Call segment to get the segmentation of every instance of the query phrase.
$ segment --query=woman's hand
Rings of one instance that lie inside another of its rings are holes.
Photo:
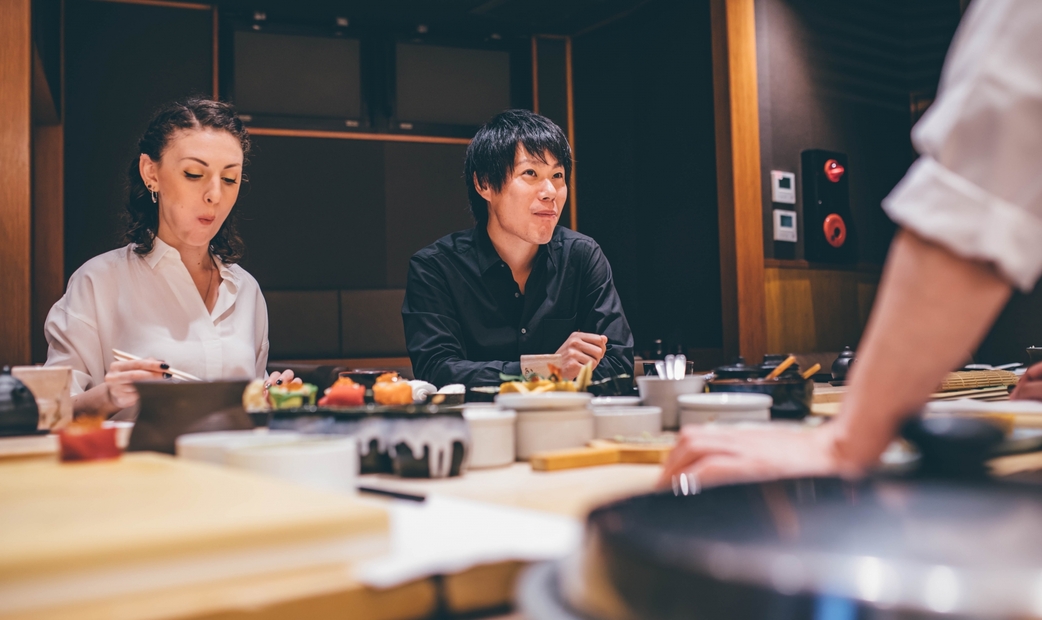
[[[750,482],[790,477],[831,476],[851,472],[839,459],[834,434],[828,426],[812,429],[784,427],[772,428],[731,428],[716,426],[691,425],[682,429],[676,446],[667,458],[659,484],[668,488],[679,474],[688,474],[688,485],[700,488],[742,482]]]
[[[1042,363],[1038,363],[1029,367],[1021,377],[1010,397],[1011,400],[1038,400],[1042,401]]]
[[[299,378],[295,378],[293,370],[288,369],[281,372],[274,372],[270,374],[264,386],[267,389],[274,385],[293,384],[301,384],[304,382]]]
[[[166,371],[170,368],[165,362],[151,358],[139,360],[113,362],[105,378],[105,385],[107,389],[109,403],[118,411],[137,404],[139,397],[137,392],[132,383],[136,381],[145,381],[161,379],[168,379],[172,376]]]

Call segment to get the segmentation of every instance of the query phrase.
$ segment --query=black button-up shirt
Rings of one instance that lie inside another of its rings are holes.
[[[573,331],[603,334],[608,337],[607,352],[594,371],[594,379],[633,372],[633,337],[614,286],[609,262],[593,239],[558,225],[549,243],[539,248],[523,295],[507,266],[495,250],[483,225],[443,237],[411,258],[402,313],[407,344],[416,378],[436,384],[499,385],[500,373],[520,375],[520,355],[555,353]]]

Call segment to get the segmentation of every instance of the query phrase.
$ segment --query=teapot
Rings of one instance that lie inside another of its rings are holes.
[[[39,413],[35,397],[26,385],[13,376],[10,371],[10,367],[5,366],[0,374],[0,436],[27,435],[36,434],[39,421]]]
[[[833,380],[838,381],[845,381],[847,375],[851,367],[855,360],[855,353],[850,346],[845,346],[843,350],[832,364],[831,369]]]

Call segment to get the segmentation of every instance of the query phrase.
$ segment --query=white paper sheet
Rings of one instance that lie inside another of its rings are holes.
[[[356,576],[363,584],[380,588],[391,587],[431,575],[456,573],[478,565],[514,560],[525,561],[542,561],[561,558],[579,547],[583,524],[568,517],[486,503],[440,496],[433,494],[428,496],[426,502],[395,501],[390,504],[391,530],[391,553],[361,564],[357,569]]]

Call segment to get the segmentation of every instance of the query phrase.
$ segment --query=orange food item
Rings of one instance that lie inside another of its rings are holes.
[[[376,383],[395,382],[401,381],[401,377],[395,372],[390,372],[382,374],[376,379]]]
[[[386,381],[380,382],[379,380],[373,387],[373,396],[376,403],[384,405],[408,405],[413,403],[413,396],[412,387],[407,381]]]
[[[318,402],[319,406],[360,406],[364,405],[365,387],[350,380],[345,378],[339,380],[327,390],[325,396]]]

